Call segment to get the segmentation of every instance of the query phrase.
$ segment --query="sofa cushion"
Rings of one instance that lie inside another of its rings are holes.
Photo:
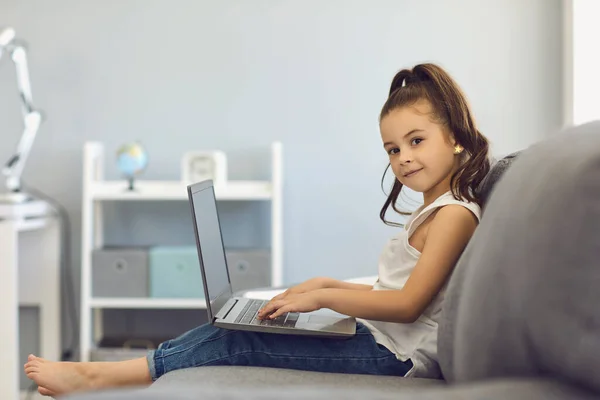
[[[566,130],[530,147],[522,152],[495,187],[479,226],[458,263],[449,285],[440,328],[439,353],[443,375],[451,382],[466,382],[498,377],[525,376],[551,376],[558,377],[600,392],[597,368],[600,362],[600,121]]]
[[[392,376],[362,375],[354,374],[328,373],[272,368],[237,366],[211,366],[186,369],[169,372],[154,382],[153,387],[168,386],[176,386],[180,384],[205,382],[209,385],[223,387],[233,382],[240,386],[247,387],[283,386],[296,385],[313,385],[324,384],[341,388],[354,388],[359,389],[373,387],[381,388],[383,392],[389,391],[393,392],[402,389],[412,387],[420,387],[434,385],[443,385],[445,381],[430,379],[409,379]]]
[[[229,400],[278,400],[283,398],[292,400],[317,399],[327,400],[331,399],[360,400],[473,400],[525,399],[530,400],[587,400],[598,399],[594,394],[560,382],[538,379],[511,379],[452,386],[436,385],[424,387],[418,386],[408,386],[396,391],[386,390],[386,387],[374,386],[366,388],[344,387],[333,385],[285,385],[285,392],[278,384],[249,387],[237,385],[226,385],[222,386],[208,385],[199,382],[160,386],[154,385],[150,388],[131,388],[108,390],[99,392],[75,394],[60,399],[65,400]]]

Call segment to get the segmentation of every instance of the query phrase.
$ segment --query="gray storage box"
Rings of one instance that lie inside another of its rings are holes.
[[[227,263],[233,291],[237,291],[258,288],[269,287],[271,283],[271,259],[270,252],[266,250],[256,249],[227,249],[226,252]]]
[[[92,296],[97,297],[148,297],[149,278],[148,277],[148,248],[116,248],[106,248],[94,250],[92,256]]]

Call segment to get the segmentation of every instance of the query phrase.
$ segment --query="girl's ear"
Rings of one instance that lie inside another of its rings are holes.
[[[454,150],[454,154],[457,155],[463,153],[464,149],[464,147],[459,143],[458,143],[453,134],[450,134],[449,138],[449,142],[451,146]]]
[[[459,144],[456,140],[455,136],[452,132],[448,130],[447,132],[448,142],[452,147],[459,145]]]

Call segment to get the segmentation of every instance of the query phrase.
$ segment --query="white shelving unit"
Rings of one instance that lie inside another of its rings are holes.
[[[128,185],[125,180],[111,181],[104,180],[104,146],[98,142],[88,142],[84,144],[83,171],[82,240],[81,303],[81,316],[80,341],[81,361],[89,361],[91,350],[102,334],[102,309],[202,309],[206,307],[204,299],[114,298],[92,298],[92,275],[91,270],[92,250],[103,247],[103,203],[107,201],[188,201],[186,186],[182,181],[167,181],[137,180],[133,192],[128,190]],[[283,285],[282,272],[282,145],[278,141],[271,144],[271,181],[229,181],[221,186],[215,186],[216,201],[271,201],[271,286]]]
[[[166,299],[144,298],[92,298],[90,303],[92,308],[97,309],[104,309],[108,308],[113,309],[118,309],[120,308],[127,309],[202,309],[206,308],[204,299]]]

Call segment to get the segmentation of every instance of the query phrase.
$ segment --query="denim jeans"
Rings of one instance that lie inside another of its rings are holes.
[[[218,328],[208,324],[197,327],[174,339],[161,343],[157,349],[149,352],[147,358],[152,379],[155,380],[167,372],[192,367],[226,365],[272,367],[311,371],[362,374],[403,376],[413,367],[410,360],[402,362],[389,350],[376,342],[368,329],[358,322],[356,334],[352,338],[336,339],[233,330]]]

